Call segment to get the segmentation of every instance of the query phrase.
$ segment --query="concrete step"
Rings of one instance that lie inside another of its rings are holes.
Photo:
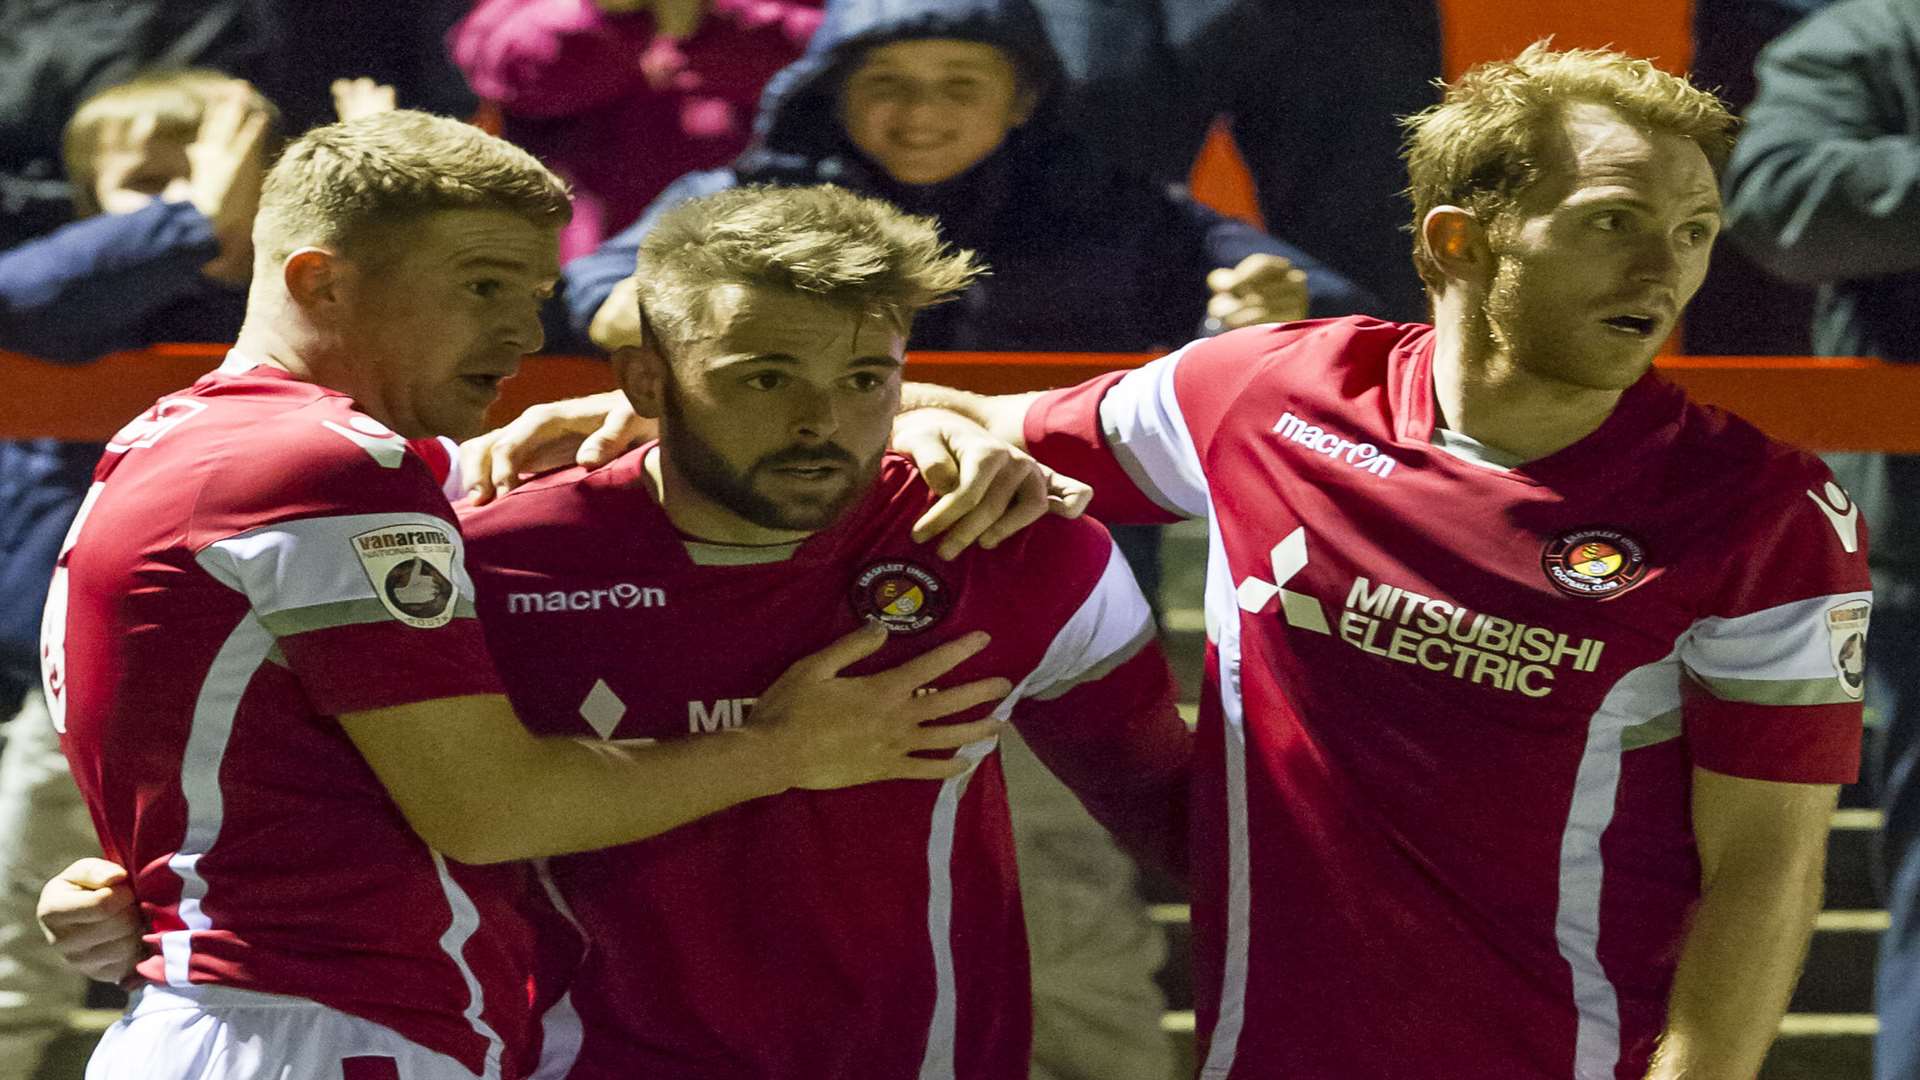
[[[1877,1025],[1872,1015],[1801,1015],[1788,1015],[1757,1080],[1871,1080],[1871,1044]],[[1194,1016],[1191,1011],[1171,1011],[1164,1016],[1162,1026],[1177,1047],[1176,1077],[1187,1078],[1196,1070]]]
[[[1862,1014],[1872,1012],[1873,973],[1879,936],[1887,927],[1886,912],[1870,910],[1828,910],[1818,916],[1805,970],[1789,1006],[1791,1012],[1823,1014]],[[1168,933],[1170,958],[1157,977],[1172,1009],[1190,1008],[1194,1000],[1188,959],[1191,948],[1190,910],[1185,903],[1157,903],[1150,907],[1150,917]]]

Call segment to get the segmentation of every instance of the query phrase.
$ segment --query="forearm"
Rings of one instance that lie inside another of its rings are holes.
[[[538,738],[512,770],[505,770],[473,833],[464,862],[490,862],[550,856],[609,847],[654,836],[747,801],[782,792],[791,786],[767,732],[744,728],[712,734],[657,742],[633,741],[600,742],[566,738]]]
[[[200,267],[220,251],[208,219],[188,203],[158,203],[132,214],[97,217],[68,225],[52,234],[0,254],[0,347],[60,362],[88,361],[106,352],[139,344],[135,330],[147,315],[203,288]]]
[[[1016,447],[1024,448],[1024,420],[1028,408],[1040,392],[991,396],[934,384],[909,382],[903,385],[900,411],[904,413],[920,409],[935,408],[955,413],[985,428],[997,437]]]
[[[1775,1037],[1801,969],[1821,897],[1821,868],[1818,864],[1783,874],[1777,864],[1724,873],[1703,893],[1685,942],[1669,1001],[1668,1024],[1648,1080],[1753,1080]]]

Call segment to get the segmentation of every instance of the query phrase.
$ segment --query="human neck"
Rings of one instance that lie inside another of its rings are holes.
[[[1474,333],[1473,321],[1461,305],[1449,305],[1444,298],[1436,306],[1435,352],[1432,369],[1433,388],[1441,425],[1524,462],[1546,457],[1580,440],[1599,428],[1619,403],[1623,390],[1590,388],[1534,374],[1482,334]]]
[[[702,496],[674,467],[662,444],[657,444],[646,452],[642,465],[650,492],[676,530],[685,537],[707,543],[737,546],[763,547],[799,543],[813,534],[808,531],[771,529],[744,519]]]

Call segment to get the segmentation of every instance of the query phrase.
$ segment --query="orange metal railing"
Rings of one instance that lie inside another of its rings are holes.
[[[1697,399],[1729,408],[1779,438],[1816,450],[1877,450],[1920,454],[1920,365],[1898,365],[1856,358],[1667,356],[1657,362],[1666,375],[1687,388]],[[168,345],[145,351],[116,354],[87,365],[64,367],[0,351],[0,436],[103,440],[160,395],[186,385],[222,359],[224,346]],[[908,377],[995,393],[1068,385],[1099,373],[1138,365],[1151,357],[1133,354],[1025,353],[926,353],[909,356]],[[505,419],[532,403],[610,388],[613,380],[605,362],[583,357],[537,357],[526,362],[520,375],[506,383],[494,416]]]

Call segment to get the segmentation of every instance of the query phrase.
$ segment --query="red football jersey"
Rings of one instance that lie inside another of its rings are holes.
[[[687,543],[673,528],[645,482],[645,448],[596,473],[557,473],[464,516],[483,620],[516,709],[538,732],[602,738],[710,738],[751,720],[751,704],[788,665],[875,616],[896,635],[852,674],[889,666],[975,628],[992,632],[992,645],[938,681],[941,686],[1005,674],[1017,688],[999,707],[1114,830],[1177,858],[1189,746],[1147,605],[1104,531],[1092,522],[1043,521],[1000,547],[944,562],[908,534],[933,498],[904,459],[886,458],[874,490],[837,524],[796,545],[768,550]],[[1030,1032],[1029,976],[1003,778],[991,746],[975,744],[972,771],[946,783],[896,781],[834,791],[793,791],[735,806],[642,843],[550,860],[550,886],[590,942],[570,998],[586,1029],[574,1080],[659,1076],[685,1080],[1025,1080]]]
[[[1118,521],[1206,518],[1211,536],[1206,601],[1209,643],[1194,804],[1195,966],[1203,1077],[1639,1078],[1648,1065],[1700,873],[1688,815],[1691,766],[1763,780],[1838,784],[1855,776],[1861,736],[1861,655],[1870,602],[1860,517],[1822,465],[1649,374],[1592,435],[1553,455],[1503,471],[1435,446],[1431,328],[1356,318],[1254,328],[1201,342],[1137,370],[1040,396],[1026,415],[1026,441],[1041,459],[1096,486],[1095,511]]]
[[[146,980],[176,986],[212,983],[305,998],[384,1024],[428,1048],[514,1075],[530,1028],[531,935],[519,906],[529,894],[524,866],[473,868],[447,862],[418,838],[334,717],[353,711],[501,690],[473,610],[460,533],[433,471],[408,444],[337,393],[240,360],[159,402],[110,441],[56,571],[42,640],[48,702],[108,858],[127,867],[156,951],[138,969]]]

